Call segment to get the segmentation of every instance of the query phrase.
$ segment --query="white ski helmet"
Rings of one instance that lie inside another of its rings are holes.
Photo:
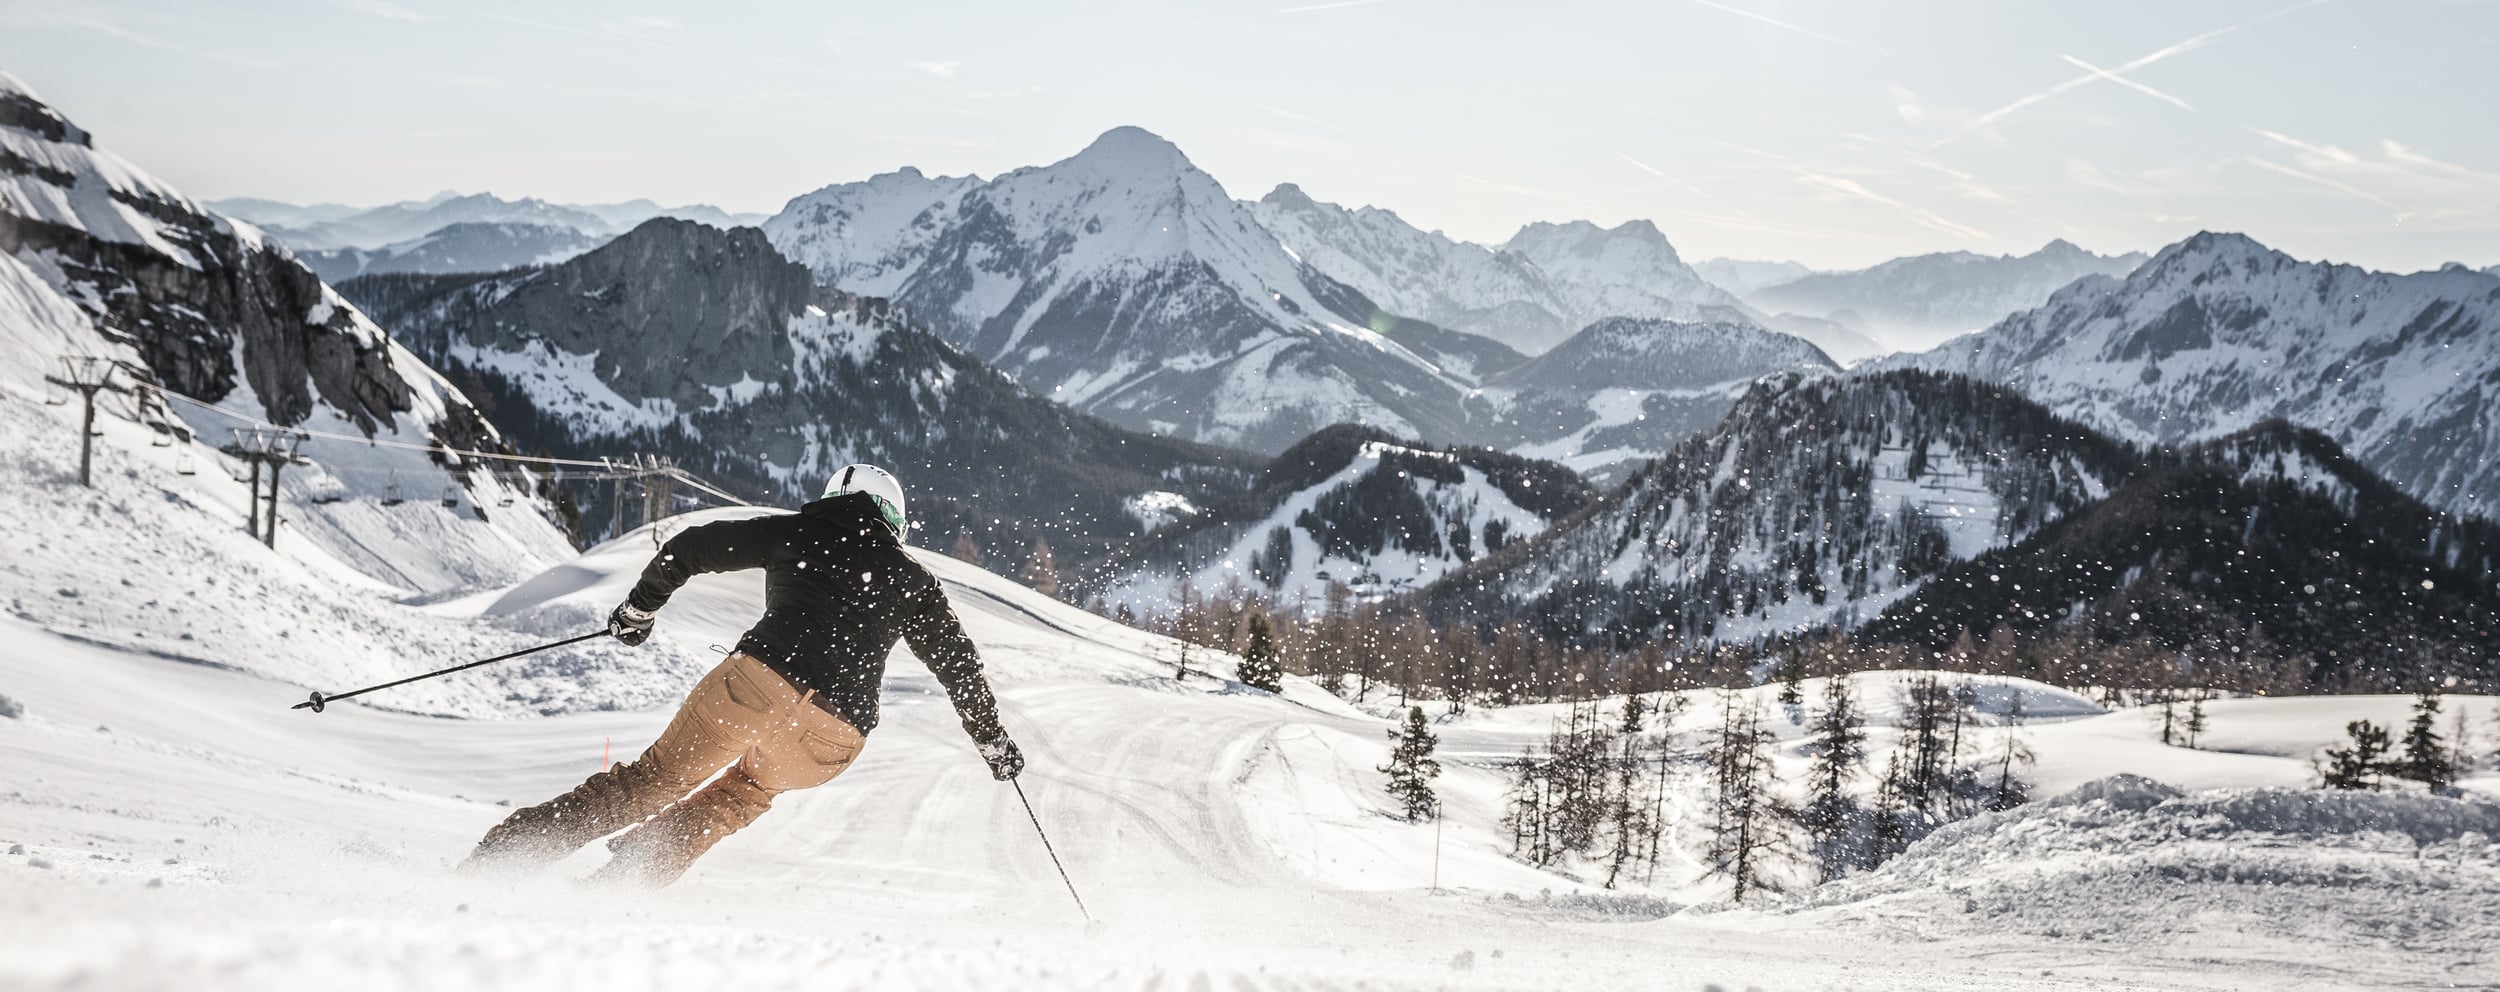
[[[854,493],[866,493],[876,501],[884,519],[898,541],[904,540],[906,532],[905,499],[899,481],[892,474],[876,466],[862,463],[848,465],[836,472],[823,491],[825,497]]]

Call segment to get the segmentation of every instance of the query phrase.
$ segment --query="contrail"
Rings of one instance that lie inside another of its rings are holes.
[[[2071,55],[2059,56],[2069,63],[2093,73],[2096,77],[2137,91],[2172,104],[2189,111],[2194,111],[2194,107],[2185,100],[2158,90],[2110,70],[2106,70]]]
[[[2339,181],[2252,156],[2245,159],[2251,164],[2267,170],[2336,190],[2388,210],[2398,210],[2394,205],[2379,197]]]
[[[2331,0],[2308,0],[2239,24],[2229,25],[2199,34],[2108,70],[2095,69],[2085,75],[2062,82],[2038,93],[2023,97],[1979,117],[1929,146],[1933,150],[2016,112],[2083,85],[2106,78],[2113,78],[2200,47],[2227,34],[2301,10],[2320,5]]]
[[[1710,0],[1690,0],[1696,4],[1750,19],[1808,37],[1890,58],[1898,58],[1895,53],[1868,45],[1828,35],[1791,23],[1757,13]],[[1365,2],[1365,0],[1352,0],[1352,2]]]
[[[1618,156],[1628,163],[1636,167],[1727,209],[1749,221],[1758,224],[1762,223],[1759,219],[1740,208],[1702,189],[1666,173],[1626,154],[1619,152]]]

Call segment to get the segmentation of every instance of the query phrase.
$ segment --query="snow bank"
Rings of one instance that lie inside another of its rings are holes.
[[[1823,887],[1787,910],[1929,940],[1951,937],[2028,935],[2076,941],[2193,947],[2203,955],[2309,958],[2318,946],[2350,948],[2364,959],[2399,950],[2410,965],[2388,964],[2428,981],[2463,979],[2460,969],[2488,968],[2476,982],[2500,977],[2500,965],[2486,960],[2500,940],[2500,804],[2420,794],[2276,789],[2217,790],[2187,793],[2140,776],[2120,774],[2030,806],[1946,826],[1875,872]]]

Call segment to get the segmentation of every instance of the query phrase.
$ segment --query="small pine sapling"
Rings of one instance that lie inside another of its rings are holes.
[[[1282,692],[1282,668],[1270,621],[1261,613],[1252,613],[1248,620],[1247,643],[1242,652],[1238,675],[1240,682],[1251,687],[1272,693]]]
[[[2352,744],[2348,747],[2327,749],[2320,779],[2325,788],[2343,790],[2375,790],[2379,788],[2379,777],[2384,769],[2384,759],[2391,742],[2389,731],[2365,719],[2348,722],[2347,732]]]
[[[2389,769],[2404,777],[2422,782],[2436,792],[2442,792],[2454,785],[2456,770],[2446,747],[2435,728],[2441,709],[2441,699],[2435,691],[2425,690],[2418,694],[2413,715],[2403,740],[2402,755]]]

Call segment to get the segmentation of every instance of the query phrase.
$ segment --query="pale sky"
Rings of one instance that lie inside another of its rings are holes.
[[[430,0],[286,0],[211,5],[130,0],[0,0],[0,62],[110,147],[194,195],[376,204],[451,189],[582,202],[648,198],[770,213],[798,193],[912,164],[932,173],[992,175],[1069,156],[1107,128],[1130,123],[1162,134],[1243,199],[1290,180],[1324,201],[1385,206],[1421,227],[1496,243],[1530,220],[1652,218],[1690,259],[1733,255],[1847,268],[1924,251],[2027,252],[2058,236],[2100,251],[2151,250],[2200,229],[2240,230],[2293,254],[2406,271],[2453,260],[2500,265],[2500,0],[2099,0],[1484,2],[1278,0],[1266,3],[1031,2],[459,3]]]

